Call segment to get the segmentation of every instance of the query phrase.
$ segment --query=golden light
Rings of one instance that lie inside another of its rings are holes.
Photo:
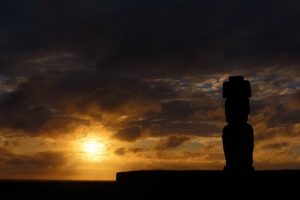
[[[91,159],[96,160],[100,160],[98,159],[102,157],[100,156],[103,156],[105,149],[105,145],[100,141],[96,139],[89,139],[83,143],[83,151],[85,156]]]

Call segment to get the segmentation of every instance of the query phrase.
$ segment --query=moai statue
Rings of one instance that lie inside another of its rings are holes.
[[[228,78],[230,80],[223,83],[223,98],[226,98],[225,104],[225,108],[226,122],[229,124],[224,127],[222,136],[223,142],[223,147],[225,155],[226,161],[226,165],[223,170],[234,173],[245,173],[254,171],[253,164],[253,158],[254,140],[253,129],[251,125],[247,123],[250,112],[250,106],[249,99],[251,96],[251,87],[249,81],[245,80],[243,76],[233,76]]]

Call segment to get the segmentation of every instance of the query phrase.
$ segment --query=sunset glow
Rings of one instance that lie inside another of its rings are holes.
[[[105,149],[105,145],[96,139],[90,139],[83,143],[82,147],[83,153],[84,151],[84,156],[85,156],[90,159],[97,160],[98,160],[103,156]]]

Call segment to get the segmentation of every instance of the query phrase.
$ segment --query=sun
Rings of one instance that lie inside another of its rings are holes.
[[[105,149],[105,145],[101,142],[95,139],[89,139],[83,143],[83,151],[86,157],[87,157],[94,160],[98,160],[103,154]]]

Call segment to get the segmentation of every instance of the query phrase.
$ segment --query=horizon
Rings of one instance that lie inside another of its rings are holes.
[[[95,183],[97,182],[102,183],[106,182],[109,183],[113,183],[117,182],[117,178],[116,176],[115,179],[104,180],[100,179],[21,179],[0,179],[0,183],[7,183],[9,182],[14,183],[18,182],[22,183],[31,182],[46,182],[44,183],[50,182],[54,182],[52,183],[59,182],[71,182],[86,183],[84,182]],[[188,173],[206,172],[219,172],[223,173],[225,171],[221,170],[168,170],[152,169],[150,170],[141,170],[125,171],[117,172],[116,175],[117,176],[118,173],[137,173],[137,176],[143,177],[143,173],[147,174],[148,173],[170,173],[168,172],[174,173],[175,171],[174,177],[176,177],[176,173],[178,173],[177,175],[181,173],[187,173],[186,175],[188,175]],[[278,175],[281,172],[300,172],[300,170],[298,169],[277,169],[269,170],[256,170],[255,173],[261,173],[272,172]],[[127,180],[130,181],[130,175]]]
[[[114,180],[116,172],[136,170],[222,170],[225,164],[222,142],[222,131],[226,123],[222,86],[229,76],[241,75],[250,81],[252,89],[251,110],[248,123],[253,126],[255,142],[253,158],[255,170],[300,170],[300,39],[299,35],[300,3],[292,0],[288,2],[248,0],[242,1],[230,0],[225,2],[220,0],[208,1],[197,0],[183,1],[162,0],[158,2],[132,0],[119,2],[115,0],[59,1],[14,0],[16,1],[0,1],[0,180],[28,179],[35,180]]]

